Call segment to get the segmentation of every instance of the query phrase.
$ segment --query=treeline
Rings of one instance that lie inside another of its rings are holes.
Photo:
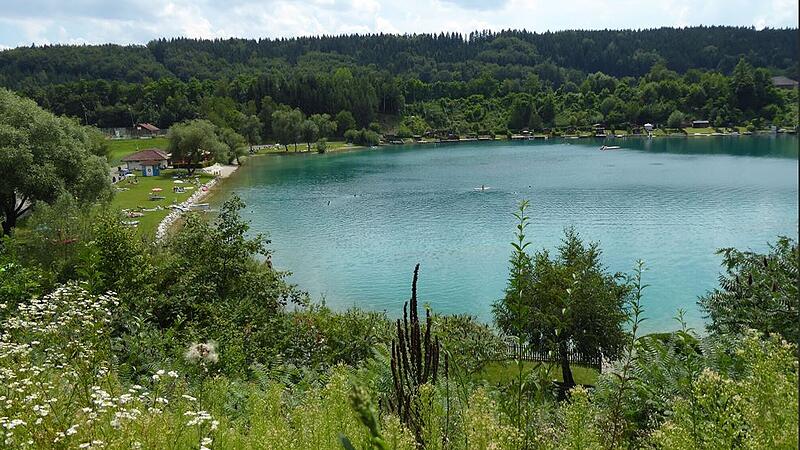
[[[224,40],[160,39],[143,46],[59,46],[20,48],[0,52],[0,84],[19,91],[55,113],[79,118],[84,123],[104,127],[122,127],[146,121],[164,128],[189,119],[205,118],[222,127],[240,130],[229,118],[240,115],[258,117],[263,127],[258,132],[263,140],[279,140],[271,128],[272,114],[281,108],[300,109],[304,115],[349,113],[355,120],[355,129],[366,129],[375,121],[383,122],[382,130],[407,136],[437,130],[462,134],[483,132],[504,133],[509,130],[582,127],[597,123],[624,129],[648,122],[666,125],[672,115],[672,126],[693,118],[709,120],[716,126],[776,124],[791,127],[797,125],[796,91],[778,91],[771,85],[770,76],[797,73],[795,30],[762,30],[728,27],[700,27],[683,29],[578,31],[536,34],[523,31],[477,32],[466,36],[454,34],[338,36],[267,40]]]
[[[531,66],[549,61],[558,66],[587,73],[599,71],[620,77],[644,75],[656,60],[662,59],[670,69],[682,72],[694,68],[730,72],[741,57],[746,57],[754,65],[797,72],[798,43],[795,29],[766,29],[758,31],[752,28],[720,26],[701,27],[635,30],[578,30],[538,33],[514,30],[473,32],[468,35],[452,33],[401,35],[386,34],[304,37],[285,39],[246,39],[202,40],[181,38],[153,40],[146,47],[109,45],[21,47],[0,53],[0,83],[15,89],[85,79],[100,79],[143,82],[171,74],[186,81],[193,77],[204,79],[232,78],[244,72],[257,73],[284,63],[296,66],[308,54],[317,52],[335,55],[355,65],[375,65],[395,74],[409,74],[427,82],[458,80],[468,81],[485,67],[474,68],[476,62],[493,71],[505,66]]]

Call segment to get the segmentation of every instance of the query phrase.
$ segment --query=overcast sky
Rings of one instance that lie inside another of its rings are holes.
[[[56,43],[145,43],[154,38],[182,36],[201,38],[230,37],[285,37],[307,35],[380,32],[401,33],[455,31],[464,33],[482,29],[497,30],[511,28],[538,31],[570,29],[643,28],[666,26],[717,25],[736,25],[777,28],[798,26],[797,0],[663,0],[659,1],[603,0],[325,0],[298,1],[294,0],[126,0],[112,1],[90,0],[0,0],[0,49],[22,45]]]

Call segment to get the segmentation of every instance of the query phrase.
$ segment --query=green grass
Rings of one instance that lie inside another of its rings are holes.
[[[494,386],[509,384],[517,375],[517,367],[515,362],[511,361],[501,361],[499,362],[492,362],[488,364],[479,372],[475,376],[478,380],[483,380]],[[599,374],[597,370],[583,366],[571,365],[574,379],[577,384],[583,384],[592,385],[596,384]],[[552,380],[563,381],[560,366],[550,365],[550,376]],[[524,371],[529,372],[536,369],[536,363],[530,362],[524,362]]]
[[[180,203],[184,201],[198,189],[195,185],[193,189],[188,189],[183,193],[173,193],[173,187],[179,185],[174,183],[172,176],[178,173],[186,173],[182,170],[163,170],[160,176],[152,177],[137,176],[135,184],[126,180],[118,183],[115,186],[126,190],[117,191],[112,202],[112,208],[136,210],[143,208],[153,208],[160,205],[163,210],[148,212],[142,211],[145,216],[126,220],[138,220],[137,234],[146,235],[154,234],[158,225],[170,212],[169,206],[174,203]],[[158,187],[163,189],[158,194],[166,198],[163,200],[148,200],[152,189]],[[196,172],[202,185],[214,177],[204,173]],[[194,186],[187,181],[182,186]]]
[[[109,153],[108,158],[109,164],[113,167],[119,165],[121,159],[125,156],[147,148],[158,148],[163,150],[167,149],[168,141],[165,137],[157,137],[149,139],[134,139],[112,140],[108,140]]]

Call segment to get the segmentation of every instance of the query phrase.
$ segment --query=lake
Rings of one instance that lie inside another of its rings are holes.
[[[738,137],[623,139],[613,141],[621,150],[600,151],[601,140],[507,141],[384,147],[378,149],[325,154],[267,156],[253,158],[232,178],[223,183],[220,199],[235,191],[248,204],[243,216],[251,221],[252,231],[270,235],[274,266],[294,272],[289,280],[337,310],[353,306],[385,311],[396,318],[410,294],[413,266],[420,262],[419,297],[440,313],[469,313],[491,322],[491,303],[504,294],[515,223],[512,215],[522,199],[531,201],[529,234],[532,249],[556,249],[566,226],[572,225],[586,240],[599,241],[608,270],[630,273],[638,258],[646,262],[645,327],[648,331],[674,329],[677,308],[685,308],[690,325],[702,330],[703,318],[696,305],[697,297],[716,286],[721,259],[714,251],[725,246],[762,251],[779,235],[798,236],[798,139],[793,136]],[[484,193],[474,189],[482,185],[489,187]]]

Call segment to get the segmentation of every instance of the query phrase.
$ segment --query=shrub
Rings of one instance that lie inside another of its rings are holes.
[[[316,148],[318,153],[322,154],[326,153],[327,149],[327,139],[323,138],[318,140],[316,144]]]
[[[774,336],[765,341],[751,333],[741,343],[741,347],[736,354],[745,361],[745,375],[740,379],[732,379],[707,367],[692,383],[688,395],[674,398],[673,415],[653,435],[653,443],[659,448],[678,449],[721,448],[756,448],[787,449],[796,448],[798,437],[798,366],[795,347]]]
[[[702,297],[698,303],[711,319],[707,329],[716,333],[740,333],[750,328],[766,333],[779,333],[791,342],[797,342],[800,338],[800,325],[797,320],[799,298],[797,281],[799,272],[800,252],[796,241],[786,237],[780,237],[775,244],[771,244],[768,253],[764,254],[727,248],[717,251],[722,255],[725,272],[720,278],[720,286]]]

